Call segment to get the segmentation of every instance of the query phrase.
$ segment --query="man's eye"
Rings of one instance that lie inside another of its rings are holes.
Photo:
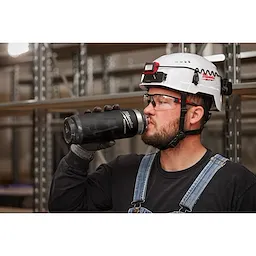
[[[165,100],[159,100],[159,104],[166,104],[168,102]]]

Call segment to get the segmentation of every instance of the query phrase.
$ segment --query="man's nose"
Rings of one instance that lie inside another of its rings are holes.
[[[154,112],[155,110],[153,105],[151,101],[144,109],[144,113],[145,115],[149,115],[152,114],[150,115],[154,114]]]

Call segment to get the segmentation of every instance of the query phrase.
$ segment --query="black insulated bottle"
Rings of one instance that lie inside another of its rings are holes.
[[[135,109],[126,109],[122,110],[116,110],[101,112],[96,112],[88,113],[81,115],[73,115],[69,117],[65,118],[63,132],[64,136],[64,140],[69,144],[84,144],[94,142],[98,142],[114,140],[125,138],[129,138],[134,136],[138,134],[142,134],[145,130],[147,125],[147,121],[145,116],[142,111]]]

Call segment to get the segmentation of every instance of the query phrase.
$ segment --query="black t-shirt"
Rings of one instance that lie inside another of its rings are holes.
[[[57,170],[54,175],[49,200],[49,210],[53,212],[56,211],[81,211],[96,212],[100,211],[115,212],[127,212],[131,205],[138,168],[143,155],[132,154],[118,157],[109,163],[99,166],[97,170],[91,174],[87,175],[88,164],[70,152],[67,156],[62,159]],[[256,211],[256,176],[242,165],[228,161],[214,176],[199,198],[192,212],[252,212]],[[187,169],[179,171],[167,171],[162,169],[160,163],[160,154],[158,153],[154,160],[149,178],[145,203],[142,206],[153,212],[171,212],[179,210],[179,203],[185,193],[207,163],[213,154],[209,149],[201,160],[191,167]]]

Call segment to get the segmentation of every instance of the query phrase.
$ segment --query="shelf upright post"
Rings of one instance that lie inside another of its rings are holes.
[[[83,96],[87,95],[88,88],[87,87],[87,50],[87,45],[84,43],[80,43],[79,54],[79,96]]]
[[[87,62],[87,95],[93,95],[94,91],[93,85],[94,79],[94,64],[93,57],[88,57]]]
[[[43,211],[47,211],[48,209],[48,200],[50,188],[50,184],[52,179],[53,169],[53,133],[52,128],[53,114],[46,111],[45,112],[46,119],[45,122],[45,135],[46,139],[45,143],[46,143],[45,147],[46,149],[46,161],[45,165],[46,169],[45,170],[43,179],[45,179],[46,183],[43,183],[43,197],[46,197],[45,202],[44,209],[41,210]],[[46,95],[46,99],[48,100],[52,98],[53,90],[53,53],[51,48],[51,44],[45,44],[45,56],[46,58],[44,63],[43,63],[45,67],[45,75],[46,79],[45,81]]]
[[[105,94],[109,94],[110,92],[110,85],[109,68],[110,60],[110,56],[106,55],[103,55],[101,61],[102,59],[102,75],[103,89],[104,87],[103,92]]]
[[[225,149],[225,155],[232,161],[240,163],[242,155],[241,154],[241,135],[242,137],[241,130],[241,95],[234,94],[228,97],[225,97],[225,139],[224,143]],[[240,75],[240,68],[241,64],[240,59],[240,44],[236,43],[229,43],[224,45],[225,61],[224,65],[225,74],[228,79],[233,85],[241,82]]]
[[[196,52],[196,45],[197,47],[196,43],[190,43],[189,48],[189,52],[193,54],[197,53]]]
[[[73,79],[72,90],[74,97],[78,97],[79,95],[79,82],[80,78],[79,80],[80,75],[79,68],[79,56],[78,52],[75,52],[72,56],[72,67]]]
[[[165,49],[166,53],[167,54],[171,54],[173,51],[173,44],[171,43],[167,43],[166,46],[166,51]]]
[[[185,43],[179,43],[178,48],[178,52],[182,53],[186,53],[187,51],[187,47]]]
[[[33,135],[34,157],[33,161],[34,175],[34,212],[47,212],[47,202],[50,182],[52,171],[52,145],[51,122],[51,114],[43,109],[35,109],[33,113]],[[51,89],[52,82],[52,63],[51,59],[52,55],[49,44],[35,43],[33,46],[33,70],[34,92],[34,99],[42,101],[51,96],[52,87]]]
[[[18,138],[19,140],[19,128],[14,126],[14,127],[10,128],[12,129],[12,165],[13,183],[18,183],[19,181],[19,165],[20,167],[19,160],[20,160],[19,143]],[[11,73],[12,86],[11,89],[11,101],[15,101],[19,100],[19,67],[15,64]],[[13,115],[12,120],[13,118],[13,123],[17,123],[17,117]]]

